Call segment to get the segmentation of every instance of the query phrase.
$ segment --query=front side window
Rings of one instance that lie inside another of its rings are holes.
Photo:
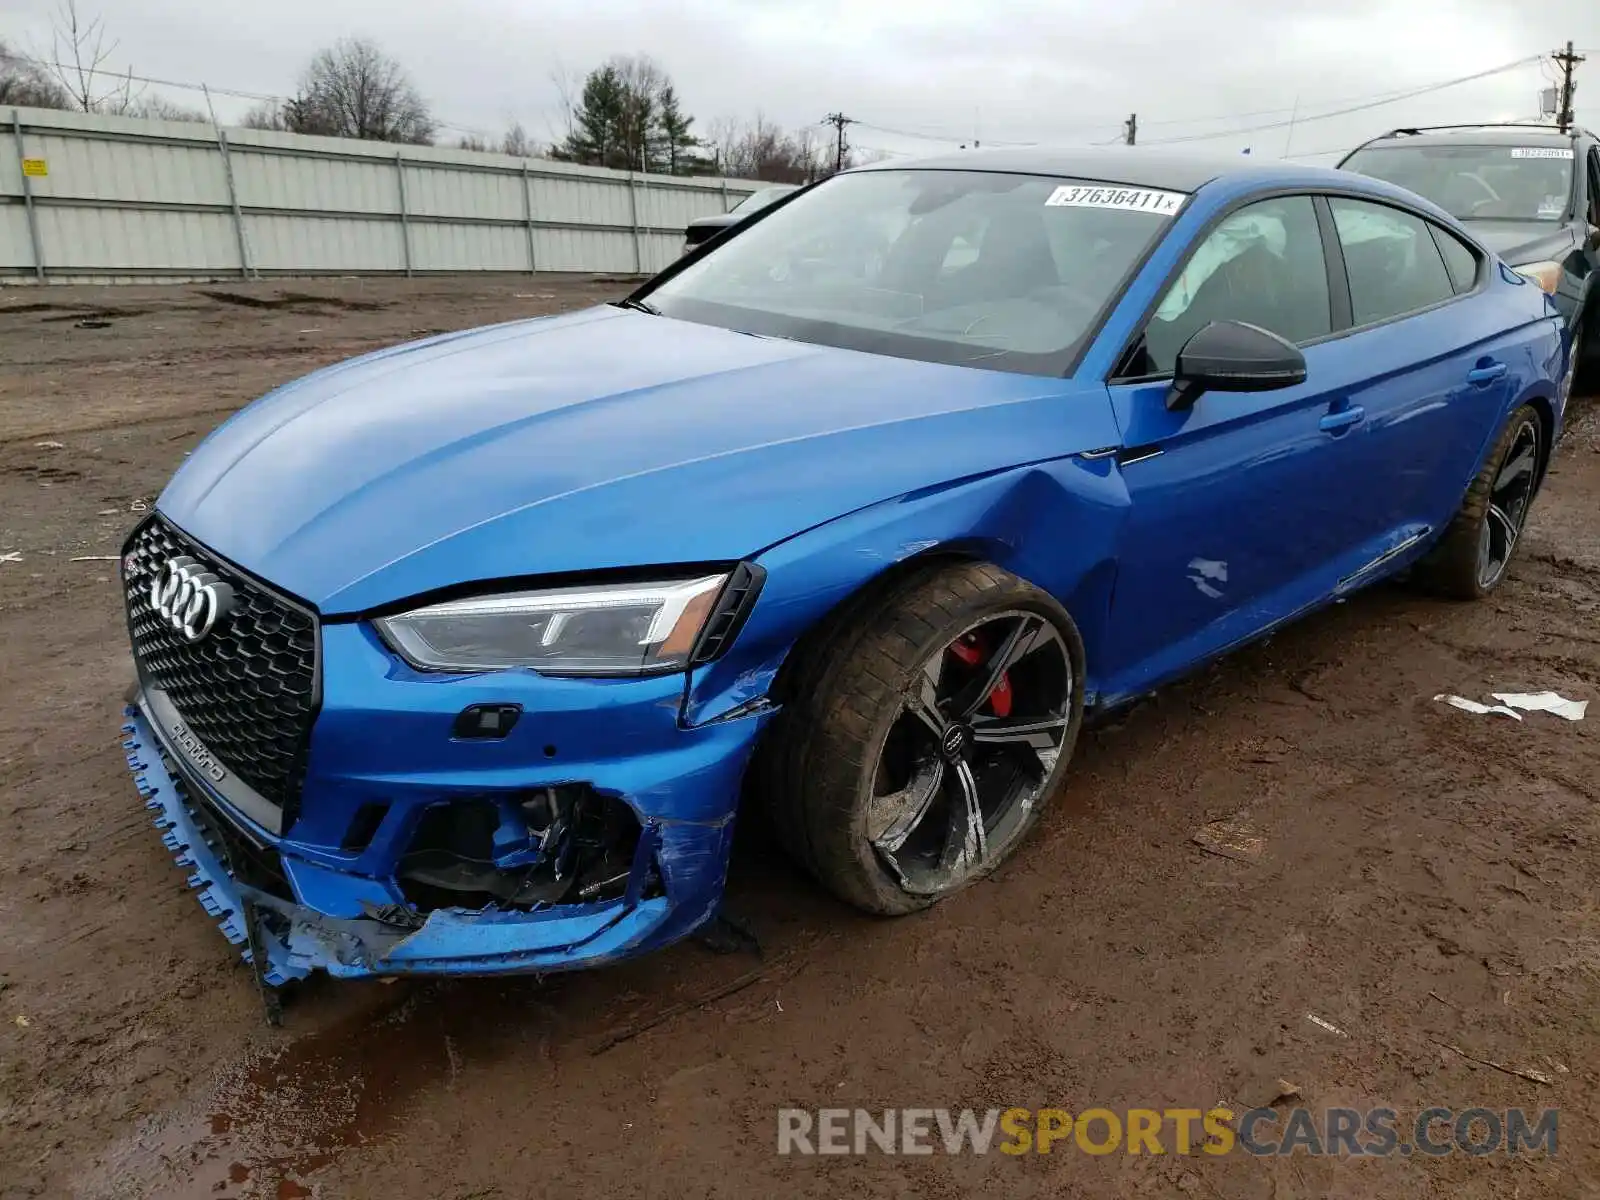
[[[1184,342],[1211,322],[1239,321],[1265,328],[1293,342],[1302,343],[1331,333],[1332,325],[1326,267],[1313,200],[1306,196],[1285,196],[1258,202],[1227,216],[1198,246],[1159,304],[1143,335],[1143,362],[1132,369],[1134,375],[1170,374]]]
[[[1600,147],[1592,147],[1589,152],[1589,203],[1588,207],[1590,224],[1600,228]]]
[[[1444,261],[1425,221],[1406,212],[1376,203],[1335,198],[1329,200],[1346,265],[1354,325],[1360,326],[1393,319],[1447,300],[1456,294]]]
[[[1096,329],[1102,311],[1187,198],[1181,193],[1020,174],[930,170],[871,170],[837,176],[771,214],[644,295],[666,316],[758,334],[917,359],[1044,375],[1061,374]]]
[[[1403,142],[1370,146],[1355,152],[1342,167],[1390,182],[1426,198],[1459,219],[1490,219],[1531,221],[1560,221],[1567,212],[1573,190],[1575,155],[1571,147],[1529,146],[1414,145]]]

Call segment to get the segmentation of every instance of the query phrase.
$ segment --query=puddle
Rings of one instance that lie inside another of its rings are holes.
[[[90,1198],[157,1195],[175,1200],[269,1198],[292,1200],[316,1195],[315,1175],[350,1149],[382,1139],[391,1129],[409,1099],[428,1086],[451,1083],[463,1063],[492,1052],[506,1028],[525,1025],[543,1005],[532,1002],[533,983],[511,983],[465,995],[458,984],[419,985],[376,1014],[369,1009],[334,1025],[246,1055],[221,1075],[209,1095],[153,1120],[110,1149],[72,1184],[73,1194]]]

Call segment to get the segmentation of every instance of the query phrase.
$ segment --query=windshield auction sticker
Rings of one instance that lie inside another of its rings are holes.
[[[1046,206],[1067,207],[1081,207],[1145,212],[1168,217],[1175,213],[1187,197],[1184,193],[1145,189],[1123,188],[1087,185],[1064,185],[1055,189],[1045,201]]]
[[[1511,149],[1511,157],[1516,158],[1539,159],[1553,159],[1572,160],[1575,156],[1574,150],[1570,148],[1544,147],[1516,147]]]

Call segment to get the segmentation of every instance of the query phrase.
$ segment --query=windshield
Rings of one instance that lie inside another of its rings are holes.
[[[1061,374],[1096,324],[1101,311],[1186,198],[1180,193],[1026,175],[962,171],[874,170],[838,176],[766,216],[649,293],[649,302],[665,315],[747,332],[904,357],[1037,374]]]
[[[729,211],[730,215],[734,214],[747,215],[766,207],[794,189],[789,187],[777,187],[763,189],[753,193],[742,200]]]
[[[1460,219],[1499,219],[1525,221],[1558,221],[1565,215],[1572,189],[1575,154],[1570,148],[1517,146],[1401,145],[1363,148],[1343,164],[1345,168],[1390,182],[1423,196]]]

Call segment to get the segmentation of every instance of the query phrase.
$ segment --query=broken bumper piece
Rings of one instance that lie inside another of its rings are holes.
[[[254,874],[231,866],[243,822],[230,822],[222,804],[176,766],[138,706],[124,709],[123,746],[140,794],[199,901],[247,963],[253,963],[247,913],[255,909],[257,939],[267,961],[256,968],[260,979],[273,988],[319,970],[344,978],[414,975],[541,973],[589,967],[647,952],[682,938],[714,915],[720,901],[732,834],[732,809],[739,775],[760,722],[754,720],[727,759],[722,779],[690,779],[685,784],[720,784],[729,790],[727,815],[715,820],[670,820],[642,814],[625,881],[619,878],[606,899],[509,910],[492,905],[477,911],[445,907],[419,913],[394,882],[355,876],[296,856],[292,839],[275,840],[272,849],[288,887],[268,890],[245,881]],[[354,903],[363,916],[334,916],[304,901],[337,895],[346,910]]]

